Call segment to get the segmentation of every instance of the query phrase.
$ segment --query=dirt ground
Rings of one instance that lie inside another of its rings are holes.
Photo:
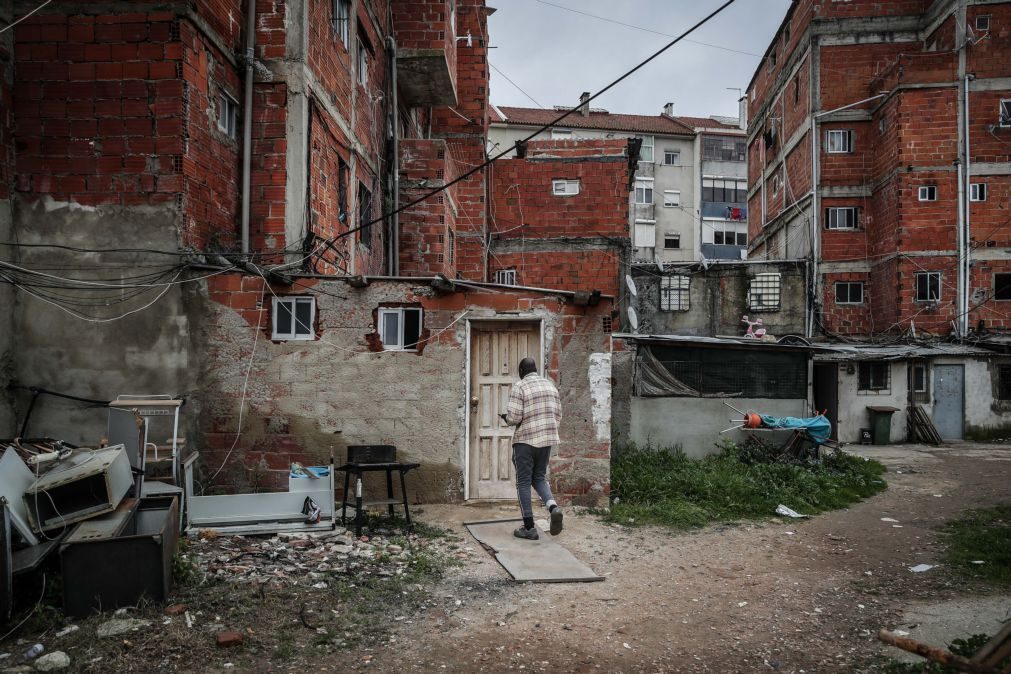
[[[603,582],[576,584],[514,584],[491,555],[476,555],[470,563],[453,570],[435,591],[444,606],[400,627],[387,647],[352,652],[337,666],[386,671],[530,671],[839,672],[874,671],[885,655],[899,655],[875,640],[879,628],[901,629],[941,645],[977,630],[994,632],[1011,614],[1011,594],[957,580],[942,567],[915,574],[908,567],[940,562],[939,525],[965,510],[1011,501],[1011,446],[959,444],[940,449],[915,445],[853,448],[855,452],[886,464],[888,490],[850,508],[809,519],[713,527],[699,532],[673,533],[652,527],[631,529],[606,525],[590,513],[570,513],[559,542],[607,579]],[[512,507],[426,507],[421,519],[466,533],[462,521],[512,516]]]

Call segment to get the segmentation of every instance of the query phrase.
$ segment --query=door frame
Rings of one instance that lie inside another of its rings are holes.
[[[471,408],[470,404],[471,392],[472,323],[511,322],[526,322],[532,325],[537,325],[539,334],[539,352],[538,365],[540,372],[544,373],[545,334],[544,317],[526,313],[512,314],[470,318],[466,319],[465,368],[464,406],[465,414],[465,424],[463,468],[464,474],[464,501],[470,501],[470,454]]]
[[[939,367],[955,367],[961,369],[961,398],[960,402],[961,414],[961,428],[960,437],[956,439],[943,438],[946,440],[959,441],[965,441],[966,423],[965,419],[966,409],[966,396],[967,392],[966,375],[966,364],[964,361],[956,362],[935,361],[930,367],[931,381],[930,389],[931,397],[931,412],[930,416],[933,423],[938,398],[935,389],[937,379],[936,370]]]

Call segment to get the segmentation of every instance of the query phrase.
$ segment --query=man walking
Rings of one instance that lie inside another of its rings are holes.
[[[555,536],[562,531],[563,514],[553,497],[546,477],[546,473],[552,445],[559,444],[558,426],[561,419],[561,405],[557,388],[550,380],[537,374],[537,366],[532,358],[524,358],[519,364],[520,381],[513,385],[509,397],[507,413],[500,415],[506,423],[517,427],[513,436],[513,462],[515,470],[517,492],[524,524],[513,533],[517,537],[535,541],[540,537],[534,524],[531,502],[531,485],[535,489],[550,513],[550,533]]]

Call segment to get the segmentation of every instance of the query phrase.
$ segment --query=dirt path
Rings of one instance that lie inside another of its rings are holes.
[[[676,535],[660,529],[610,527],[589,514],[569,513],[561,543],[607,579],[603,583],[521,585],[512,583],[491,555],[479,554],[463,567],[451,570],[436,594],[442,605],[403,625],[385,648],[353,652],[341,658],[340,666],[385,671],[528,671],[845,672],[873,670],[875,659],[886,650],[875,639],[878,629],[903,627],[909,615],[932,615],[928,606],[971,595],[961,606],[967,620],[984,603],[992,613],[1011,608],[1011,597],[965,586],[947,576],[943,567],[923,573],[910,573],[909,566],[940,561],[937,527],[963,510],[1011,501],[1011,447],[966,444],[937,449],[914,445],[858,448],[858,452],[886,463],[889,490],[853,507],[809,520],[714,527],[700,532]],[[463,520],[513,516],[513,508],[426,506],[423,520],[462,531]]]

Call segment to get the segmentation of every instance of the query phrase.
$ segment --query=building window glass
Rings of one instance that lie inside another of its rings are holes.
[[[371,246],[372,240],[372,192],[360,181],[358,191],[358,209],[359,213],[358,224],[357,237],[360,243],[365,246]]]
[[[665,276],[661,277],[660,292],[660,310],[665,311],[688,311],[690,298],[690,277],[682,275],[677,275],[673,276]]]
[[[572,131],[568,129],[551,128],[551,139],[567,140],[572,137]]]
[[[365,87],[368,87],[369,74],[368,72],[369,64],[372,59],[372,46],[367,37],[363,26],[359,23],[358,28],[358,44],[357,73],[358,83]]]
[[[702,202],[745,203],[747,199],[747,184],[746,180],[711,178],[703,177]]]
[[[639,161],[647,163],[652,163],[654,160],[654,136],[650,135],[637,135],[636,137],[642,140],[640,151]]]
[[[655,223],[641,222],[636,221],[634,229],[634,246],[641,248],[654,248],[656,243]]]
[[[580,191],[580,180],[576,179],[560,179],[552,181],[552,193],[556,196],[571,196],[578,195]]]
[[[238,120],[238,104],[236,100],[223,91],[218,94],[218,116],[217,125],[218,129],[234,140],[237,138]]]
[[[398,308],[392,309],[380,308],[379,313],[380,336],[385,351],[401,351],[416,350],[420,337],[422,326],[422,308]]]
[[[664,159],[663,164],[667,166],[679,166],[681,162],[680,159],[680,151],[664,150]]]
[[[340,40],[347,50],[350,40],[350,22],[351,0],[334,0],[333,5],[333,16],[334,28],[337,33]]]
[[[878,392],[890,390],[890,364],[886,362],[861,362],[859,365],[859,381],[858,385],[859,391],[869,391]]]
[[[937,187],[934,185],[929,185],[927,186],[920,186],[918,189],[918,201],[937,201]]]
[[[928,367],[925,363],[912,363],[910,366],[910,388],[914,396],[914,399],[921,402],[925,402],[929,400],[928,393],[929,372]]]
[[[316,339],[314,328],[315,310],[315,298],[310,296],[295,296],[291,297],[273,297],[272,326],[272,340],[312,340]]]
[[[836,304],[863,304],[863,298],[864,284],[861,282],[835,282],[835,288]]]
[[[990,30],[991,15],[978,15],[975,19],[975,27],[977,31],[981,31],[985,32]]]
[[[1011,301],[1011,273],[996,273],[994,276],[994,299],[1002,301]]]
[[[915,301],[920,302],[939,302],[941,295],[941,284],[942,276],[940,272],[917,272],[915,275]]]
[[[830,207],[826,209],[825,228],[831,230],[849,230],[856,229],[858,220],[858,209],[855,207]]]
[[[676,249],[680,249],[680,234],[666,234],[664,237],[664,248],[673,250]]]
[[[665,190],[663,194],[664,198],[664,208],[674,208],[680,206],[680,191],[670,190]]]
[[[854,135],[852,130],[828,130],[826,133],[826,148],[828,153],[852,153],[854,145]]]
[[[508,285],[513,286],[517,285],[517,273],[515,269],[501,269],[496,271],[495,276],[495,283],[503,285]]]
[[[653,190],[653,180],[646,178],[635,178],[635,203],[642,205],[649,205],[654,203]]]
[[[974,184],[970,184],[970,201],[975,202],[982,202],[987,200],[987,183],[976,183]]]
[[[719,245],[726,245],[747,246],[747,227],[746,223],[728,221],[710,220],[705,220],[704,225],[712,231],[712,243]]]
[[[708,161],[718,161],[741,162],[746,160],[747,141],[730,137],[714,136],[704,136],[702,146],[702,159]]]
[[[781,287],[781,275],[777,273],[762,273],[756,275],[750,283],[748,293],[748,306],[751,311],[778,311],[780,307]]]
[[[1011,99],[1006,99],[1000,101],[999,118],[999,125],[1002,127],[1011,127]]]

